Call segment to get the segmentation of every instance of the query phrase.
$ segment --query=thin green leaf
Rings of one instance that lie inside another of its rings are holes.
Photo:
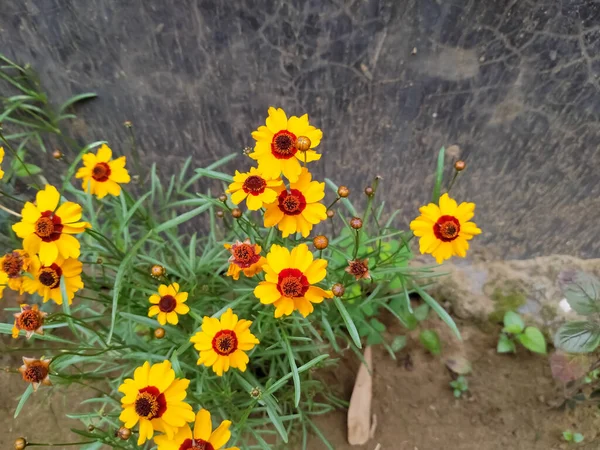
[[[355,346],[362,349],[362,346],[359,333],[351,317],[342,302],[340,298],[334,296],[334,303],[336,307],[340,313],[345,324],[349,334]]]
[[[59,114],[62,113],[68,108],[76,103],[81,101],[90,99],[98,97],[96,93],[90,93],[92,92],[88,93],[84,93],[76,95],[70,98],[61,105],[59,109]]]
[[[418,292],[421,297],[438,315],[450,328],[454,332],[458,339],[462,341],[462,338],[458,329],[454,321],[451,317],[442,306],[418,285],[415,285],[414,290]]]
[[[435,183],[433,191],[432,199],[432,203],[437,204],[439,203],[439,199],[441,194],[441,188],[443,180],[444,170],[445,149],[443,146],[439,151],[438,155],[437,164],[437,168],[435,178]]]
[[[13,418],[17,418],[17,417],[21,411],[26,402],[33,392],[33,384],[29,384],[29,385],[25,391],[22,395],[16,408]]]

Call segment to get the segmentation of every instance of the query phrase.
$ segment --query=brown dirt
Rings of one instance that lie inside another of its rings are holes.
[[[517,355],[498,355],[495,351],[497,333],[487,334],[472,325],[459,324],[464,340],[462,345],[453,340],[447,328],[436,320],[429,320],[426,326],[437,329],[443,339],[444,351],[441,357],[433,358],[421,349],[416,332],[411,334],[408,345],[394,361],[382,347],[374,348],[374,391],[373,410],[378,424],[372,439],[364,446],[351,447],[346,442],[346,412],[341,411],[318,418],[317,423],[336,450],[513,450],[596,449],[600,446],[600,417],[595,406],[581,406],[573,411],[561,412],[548,405],[561,397],[562,389],[552,380],[547,358],[520,349]],[[47,390],[42,389],[30,399],[18,419],[12,418],[20,394],[25,386],[17,373],[0,373],[0,382],[3,387],[0,396],[0,448],[11,448],[16,437],[25,436],[32,442],[72,442],[80,439],[68,431],[71,427],[81,427],[79,422],[64,417],[82,399],[89,395],[73,385],[68,391],[58,390],[50,397]],[[467,356],[473,366],[473,373],[468,376],[470,396],[456,401],[449,386],[451,375],[444,365],[444,358],[461,352]],[[346,399],[350,397],[354,376],[359,363],[355,358],[346,358],[333,376]],[[581,445],[565,444],[560,435],[566,428],[580,432],[586,437]],[[14,366],[17,360],[5,351],[15,343],[4,338],[0,344],[2,348],[1,367]],[[318,450],[327,448],[313,436],[308,443],[309,450]],[[391,332],[403,333],[389,321]]]
[[[580,406],[574,410],[563,412],[549,406],[562,398],[562,389],[552,378],[547,357],[530,353],[521,348],[516,355],[500,355],[495,352],[497,333],[487,334],[472,325],[459,324],[464,341],[462,345],[454,341],[443,324],[429,320],[428,328],[436,328],[443,338],[444,350],[441,358],[432,357],[423,351],[417,339],[417,333],[411,334],[408,346],[399,353],[397,362],[381,347],[374,348],[374,380],[373,413],[376,417],[377,425],[373,438],[364,446],[350,446],[346,439],[346,418],[344,410],[320,418],[316,421],[336,450],[537,450],[565,449],[569,448],[600,449],[600,412],[596,406]],[[452,376],[443,363],[445,357],[462,352],[472,362],[473,370],[468,377],[470,394],[468,398],[455,399],[449,386]],[[357,360],[345,360],[343,370],[335,371],[346,398],[350,397]],[[568,429],[582,433],[585,437],[584,443],[578,445],[564,443],[561,432]],[[310,450],[326,449],[325,445],[314,436],[307,445]],[[405,363],[410,355],[411,364]]]

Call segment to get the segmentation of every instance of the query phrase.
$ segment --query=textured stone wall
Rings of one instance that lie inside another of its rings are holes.
[[[600,3],[592,0],[324,0],[298,1],[206,0],[111,0],[4,0],[0,17],[0,49],[15,60],[31,63],[41,73],[43,83],[57,102],[81,91],[95,90],[101,97],[81,107],[82,120],[73,125],[73,132],[82,140],[108,139],[116,149],[125,139],[124,120],[134,121],[143,151],[152,161],[165,161],[172,170],[191,154],[199,166],[252,143],[250,132],[263,121],[269,105],[281,106],[294,115],[306,112],[326,134],[320,148],[325,155],[316,172],[360,189],[377,173],[383,177],[388,207],[401,209],[397,224],[406,223],[429,196],[437,148],[456,144],[469,165],[468,174],[457,186],[455,196],[478,203],[476,220],[485,232],[474,245],[491,247],[504,257],[515,258],[565,252],[584,257],[599,256],[600,190],[598,171],[600,167]]]

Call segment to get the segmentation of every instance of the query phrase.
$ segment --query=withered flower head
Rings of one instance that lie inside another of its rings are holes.
[[[36,359],[23,357],[23,365],[18,369],[22,376],[24,381],[32,383],[34,391],[37,391],[40,384],[51,385],[49,374],[49,367],[51,360],[49,359]]]
[[[322,250],[328,247],[328,239],[326,236],[322,235],[317,235],[313,240],[313,244],[317,250]]]
[[[354,276],[356,280],[363,279],[371,279],[368,266],[368,259],[360,260],[356,259],[354,260],[349,260],[348,263],[349,264],[345,271],[350,274]]]
[[[14,314],[15,319],[12,331],[12,337],[16,339],[19,335],[20,330],[26,331],[26,338],[29,339],[34,333],[42,335],[43,331],[42,327],[47,313],[39,311],[38,306],[34,305],[20,304],[21,312]]]
[[[166,270],[163,266],[156,264],[157,265],[153,265],[151,269],[151,276],[155,278],[159,278],[165,275],[166,271]]]
[[[350,221],[350,226],[354,229],[358,230],[358,229],[362,228],[363,224],[363,220],[357,217],[353,217]]]

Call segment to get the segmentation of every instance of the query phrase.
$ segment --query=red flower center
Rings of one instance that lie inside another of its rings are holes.
[[[161,312],[168,313],[174,311],[177,305],[177,302],[175,298],[171,295],[164,295],[166,296],[162,296],[160,300],[158,305]]]
[[[306,277],[299,269],[293,268],[288,268],[282,270],[279,274],[277,288],[282,295],[289,298],[303,297],[310,285]]]
[[[20,276],[23,268],[23,259],[18,252],[13,252],[5,255],[2,265],[2,270],[11,278],[16,278]]]
[[[50,266],[42,266],[39,272],[38,277],[40,283],[47,287],[51,289],[58,287],[60,283],[60,279],[62,275],[62,270],[55,262]]]
[[[212,341],[212,346],[214,351],[218,354],[222,356],[226,356],[236,351],[238,346],[238,342],[237,337],[234,331],[230,330],[220,330],[214,337]]]
[[[278,159],[289,159],[293,157],[297,152],[296,142],[297,140],[296,136],[292,133],[286,130],[281,130],[274,135],[272,141],[271,146],[272,154]]]
[[[43,318],[39,312],[35,310],[31,309],[26,309],[20,313],[16,321],[17,328],[22,330],[29,331],[34,331],[41,327],[43,323]]]
[[[48,368],[45,364],[40,361],[34,361],[28,364],[22,374],[24,380],[31,383],[41,383],[45,378],[48,374]]]
[[[300,214],[306,207],[306,200],[303,194],[299,190],[295,189],[290,189],[290,191],[285,190],[281,192],[278,198],[278,207],[284,214],[289,215],[296,215]]]
[[[167,403],[164,394],[160,393],[159,389],[153,386],[149,386],[145,388],[140,389],[134,404],[135,412],[141,417],[150,420],[161,417],[167,409]]]
[[[460,228],[460,223],[458,219],[452,216],[445,215],[440,217],[434,225],[433,230],[436,238],[444,242],[451,242],[459,236]]]
[[[214,450],[213,445],[206,441],[201,439],[186,439],[179,448],[179,450]]]
[[[249,244],[243,243],[238,244],[234,244],[231,248],[232,257],[231,257],[230,261],[238,266],[243,269],[247,268],[256,263],[260,260],[260,255],[256,254],[254,246]]]
[[[266,181],[261,177],[254,175],[247,177],[242,187],[245,193],[257,196],[264,192],[267,185]]]
[[[63,226],[60,217],[53,214],[53,212],[48,210],[42,213],[41,216],[34,225],[35,234],[39,236],[44,242],[51,242],[59,239],[62,232]]]
[[[108,180],[111,173],[110,166],[105,162],[98,162],[92,170],[92,178],[97,181],[104,182]]]

